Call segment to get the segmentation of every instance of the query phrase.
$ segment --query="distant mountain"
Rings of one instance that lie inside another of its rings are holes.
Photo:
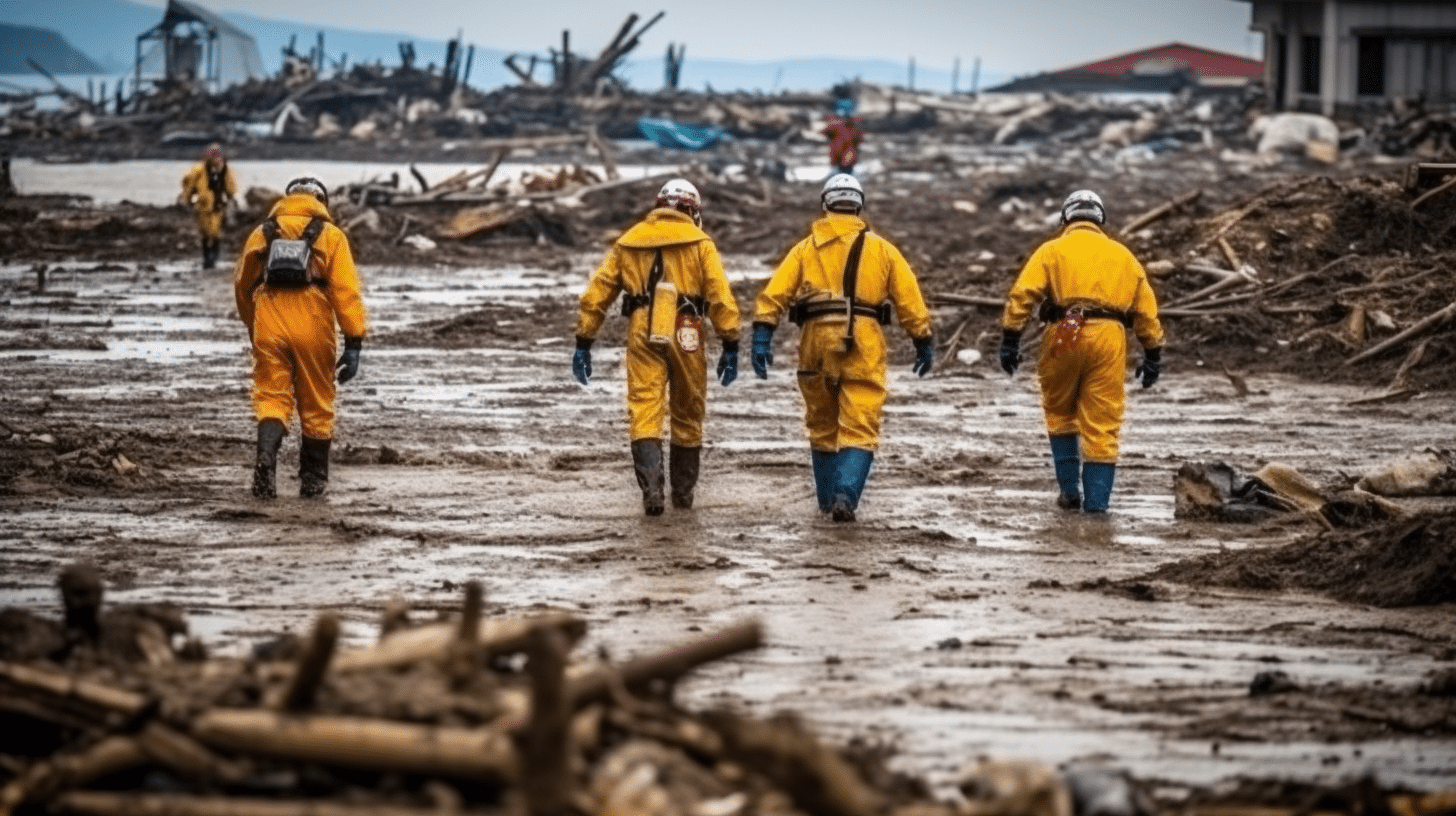
[[[130,70],[133,65],[137,35],[161,21],[163,10],[124,0],[65,0],[64,4],[43,0],[22,0],[18,2],[0,2],[0,23],[45,28],[57,31],[76,48],[100,64],[99,72],[113,73]],[[58,5],[64,5],[64,13],[58,13]]]
[[[78,49],[100,61],[99,71],[124,74],[133,68],[137,37],[161,21],[163,9],[127,0],[65,0],[66,15],[57,15],[55,3],[42,0],[0,0],[0,24],[54,28]],[[758,62],[695,58],[689,43],[678,86],[686,90],[763,91],[823,90],[836,83],[852,79],[902,86],[912,84],[908,63],[837,58],[800,58]],[[400,63],[399,43],[412,42],[418,67],[444,64],[446,42],[396,33],[359,31],[327,26],[316,26],[224,11],[220,15],[255,37],[267,72],[274,73],[281,67],[283,50],[291,41],[301,54],[316,45],[321,32],[329,65],[377,62],[392,66]],[[479,90],[517,83],[517,79],[502,63],[512,50],[476,45],[468,83]],[[649,55],[639,48],[623,65],[617,74],[636,90],[653,91],[664,86],[664,55]],[[913,85],[918,89],[949,92],[953,84],[961,91],[972,90],[971,66],[963,65],[958,78],[943,67],[933,69],[917,65]],[[976,86],[981,89],[1011,77],[983,71]],[[527,56],[535,51],[545,59],[545,49],[531,43],[515,50]],[[537,79],[550,81],[550,59],[536,68]],[[583,56],[596,56],[587,44]]]
[[[102,67],[72,46],[64,37],[50,29],[27,26],[0,24],[0,73],[19,74],[36,72],[29,63],[30,59],[52,74],[84,74],[101,72]]]

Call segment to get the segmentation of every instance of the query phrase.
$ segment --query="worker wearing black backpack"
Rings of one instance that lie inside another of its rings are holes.
[[[277,454],[296,405],[302,432],[299,469],[301,497],[322,495],[328,482],[329,451],[334,429],[336,382],[346,382],[356,375],[367,321],[359,280],[347,237],[329,218],[327,189],[316,179],[304,177],[291,181],[266,221],[250,234],[235,270],[235,295],[239,315],[249,331],[253,357],[253,402],[257,422],[257,454],[252,491],[257,498],[274,498]],[[339,329],[344,335],[344,353],[337,358]]]

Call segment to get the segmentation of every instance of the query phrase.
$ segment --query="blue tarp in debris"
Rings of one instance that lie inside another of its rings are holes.
[[[645,138],[660,146],[698,150],[710,147],[725,137],[726,133],[723,129],[709,126],[696,126],[684,124],[665,119],[651,118],[642,118],[637,121],[638,128]]]

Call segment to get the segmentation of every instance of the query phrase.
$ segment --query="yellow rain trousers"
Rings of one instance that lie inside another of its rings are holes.
[[[1021,331],[1040,302],[1047,298],[1060,307],[1073,307],[1131,315],[1133,331],[1145,349],[1161,348],[1165,336],[1157,314],[1156,300],[1142,267],[1129,250],[1092,223],[1079,220],[1067,226],[1059,236],[1041,245],[1027,262],[1010,291],[1001,321],[1002,329]],[[1037,368],[1048,435],[1080,434],[1081,454],[1084,461],[1115,464],[1119,457],[1121,428],[1125,411],[1126,333],[1124,324],[1115,318],[1093,317],[1077,328],[1065,320],[1049,325],[1042,341]]]
[[[845,351],[846,319],[841,313],[808,319],[801,328],[797,378],[805,404],[805,421],[812,450],[833,453],[843,448],[857,448],[873,452],[878,448],[883,407],[887,396],[887,351],[881,325],[873,317],[855,315],[852,350]],[[844,297],[844,273],[849,250],[866,223],[856,215],[829,212],[813,223],[810,234],[791,249],[756,300],[754,321],[776,326],[794,302]],[[855,302],[874,306],[890,300],[903,328],[912,339],[930,338],[932,331],[930,316],[913,270],[898,250],[888,241],[872,232],[866,234],[857,275]]]
[[[723,342],[738,340],[740,315],[714,242],[686,214],[670,208],[656,208],[617,240],[590,280],[580,300],[580,312],[576,336],[594,340],[612,303],[624,290],[630,296],[645,294],[657,249],[662,249],[664,281],[672,283],[680,296],[701,298],[705,312],[698,349],[686,352],[675,338],[665,346],[649,345],[648,307],[635,308],[629,319],[626,350],[627,404],[631,441],[662,439],[664,420],[670,416],[670,443],[682,447],[701,447],[706,409],[706,336],[709,323]],[[697,306],[681,306],[679,314],[694,312]]]
[[[205,240],[216,241],[221,238],[225,201],[219,201],[209,183],[207,162],[202,162],[191,168],[184,176],[181,183],[182,191],[178,198],[180,202],[194,207],[200,233]],[[225,163],[222,167],[223,185],[229,198],[235,196],[237,191],[237,183],[230,169]]]
[[[333,436],[336,365],[339,329],[347,337],[363,337],[367,330],[367,317],[361,295],[359,278],[346,235],[329,221],[313,245],[312,273],[319,282],[300,288],[277,288],[260,284],[268,248],[261,227],[251,233],[235,268],[235,297],[240,318],[250,331],[253,356],[253,400],[256,420],[277,419],[288,427],[296,403],[304,436],[325,441]],[[326,206],[308,194],[294,194],[279,201],[270,214],[279,224],[280,238],[299,238],[313,217],[330,218]]]

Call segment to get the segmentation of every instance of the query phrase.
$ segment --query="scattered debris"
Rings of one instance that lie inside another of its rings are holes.
[[[1385,607],[1428,605],[1456,602],[1456,511],[1446,510],[1385,521],[1357,530],[1320,533],[1285,546],[1269,549],[1224,551],[1166,564],[1133,581],[1163,581],[1203,586],[1221,586],[1270,591],[1303,589],[1322,592],[1343,601]]]

